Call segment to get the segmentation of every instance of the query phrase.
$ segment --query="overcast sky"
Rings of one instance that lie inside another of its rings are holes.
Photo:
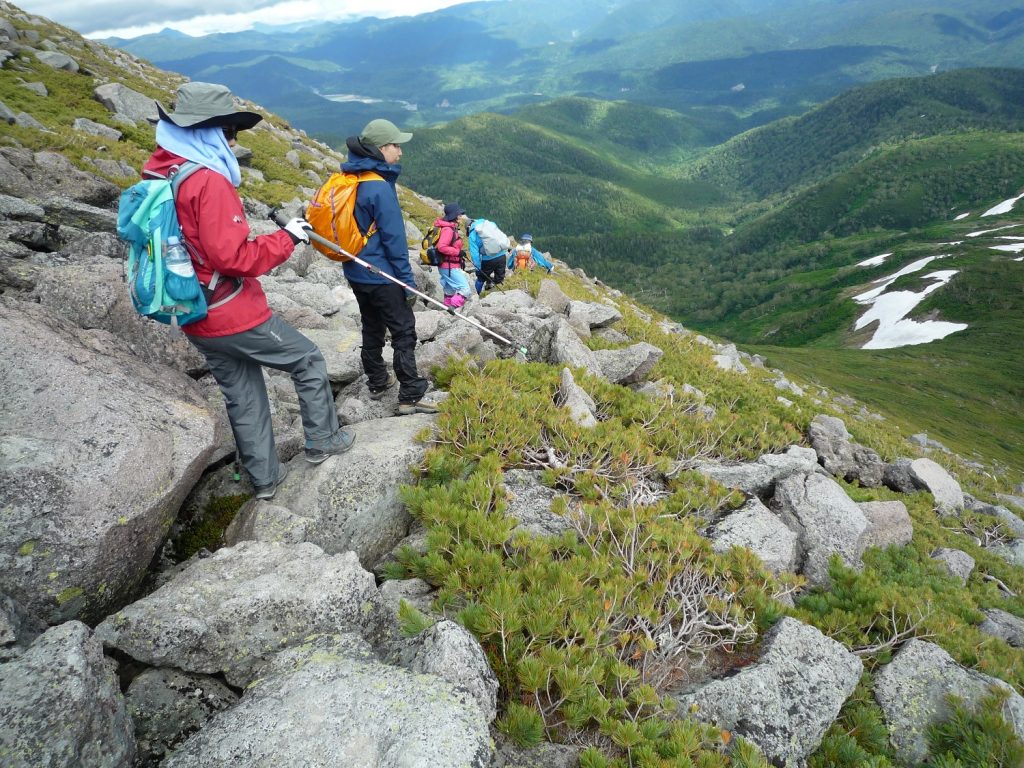
[[[28,12],[44,16],[89,37],[133,37],[171,27],[191,35],[245,30],[257,23],[272,24],[285,24],[316,19],[339,20],[371,15],[379,17],[414,15],[464,3],[469,0],[376,0],[372,3],[355,0],[220,0],[214,4],[204,0],[28,0],[15,0],[16,5]]]

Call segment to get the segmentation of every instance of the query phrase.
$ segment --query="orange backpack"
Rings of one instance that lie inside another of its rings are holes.
[[[532,258],[532,249],[528,244],[525,249],[521,246],[517,246],[514,259],[515,269],[529,269],[533,267]]]
[[[357,255],[371,236],[377,232],[376,222],[372,222],[367,233],[361,232],[355,218],[354,207],[359,183],[368,180],[384,180],[378,173],[368,171],[357,174],[334,172],[315,194],[306,209],[306,218],[315,233],[339,246],[350,254]],[[351,259],[313,240],[313,247],[332,260],[345,262]]]

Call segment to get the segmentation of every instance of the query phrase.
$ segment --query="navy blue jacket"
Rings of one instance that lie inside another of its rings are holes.
[[[357,192],[355,207],[355,217],[361,231],[366,232],[374,221],[377,225],[377,232],[369,238],[358,257],[384,272],[391,275],[411,287],[416,287],[415,280],[411,269],[404,221],[398,200],[395,184],[401,170],[400,164],[388,164],[382,160],[350,154],[348,162],[342,163],[342,171],[356,173],[372,170],[383,177],[384,181],[369,180],[360,183]],[[345,277],[349,282],[382,284],[391,282],[375,274],[353,261],[343,263]]]

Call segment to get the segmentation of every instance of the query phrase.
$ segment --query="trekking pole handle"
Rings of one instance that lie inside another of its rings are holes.
[[[384,278],[426,301],[431,303],[452,315],[470,324],[505,344],[516,348],[518,353],[525,354],[523,347],[484,326],[471,318],[455,313],[453,308],[448,306],[428,295],[404,283],[397,278],[362,259],[350,253],[335,243],[319,235],[309,226],[306,230],[311,240],[316,242],[328,248],[362,266],[374,274]],[[278,211],[272,210],[268,218],[279,226],[283,226],[280,220]]]

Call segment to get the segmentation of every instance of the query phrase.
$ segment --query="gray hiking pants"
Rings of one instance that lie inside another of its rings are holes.
[[[289,372],[298,398],[307,446],[321,447],[339,428],[335,405],[324,358],[317,345],[274,314],[269,320],[248,331],[220,337],[186,337],[204,355],[224,397],[239,457],[255,486],[271,485],[278,480],[279,461],[275,447],[269,400],[261,366]]]

